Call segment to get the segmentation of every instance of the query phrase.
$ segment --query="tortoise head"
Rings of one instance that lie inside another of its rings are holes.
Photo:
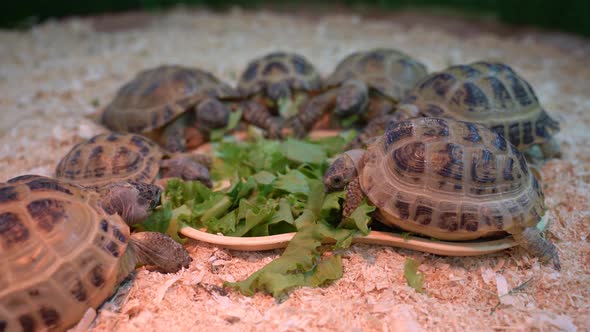
[[[330,192],[342,190],[346,187],[346,185],[357,177],[364,150],[349,150],[336,159],[330,166],[324,175],[323,181],[326,192]]]
[[[290,84],[285,80],[276,82],[270,83],[266,86],[266,95],[274,101],[278,101],[279,99],[286,98],[291,98],[291,89]]]
[[[196,117],[199,125],[207,129],[212,129],[225,127],[228,124],[231,111],[229,107],[217,99],[215,98],[206,98],[197,105],[196,110]]]
[[[131,225],[142,222],[148,217],[151,212],[159,203],[162,190],[157,185],[133,181],[125,181],[110,184],[99,190],[102,200],[102,206],[108,214],[118,213],[128,225]]]

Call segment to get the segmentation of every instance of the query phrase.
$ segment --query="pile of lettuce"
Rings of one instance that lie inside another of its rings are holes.
[[[344,132],[337,136],[305,141],[292,139],[284,141],[268,140],[257,136],[241,142],[227,136],[214,144],[215,161],[211,172],[216,186],[226,182],[226,189],[212,190],[198,182],[171,179],[167,183],[160,207],[140,226],[142,230],[158,231],[169,234],[182,243],[177,231],[184,227],[189,226],[212,233],[241,237],[256,236],[265,236],[290,232],[297,232],[281,256],[241,282],[225,284],[247,295],[251,295],[258,291],[264,291],[276,297],[282,296],[290,289],[297,286],[318,286],[342,276],[341,257],[332,250],[350,246],[352,238],[356,235],[367,235],[370,231],[368,225],[373,207],[363,203],[349,218],[341,218],[341,208],[344,198],[344,192],[324,193],[322,178],[330,159],[342,151],[355,134],[350,132]]]

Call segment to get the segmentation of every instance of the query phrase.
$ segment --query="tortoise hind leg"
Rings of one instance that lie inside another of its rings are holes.
[[[118,279],[122,280],[134,270],[137,265],[153,265],[157,266],[166,273],[174,273],[184,267],[188,267],[192,259],[188,253],[181,244],[175,241],[168,235],[157,232],[138,232],[131,235],[127,249],[122,259],[119,272]]]
[[[541,237],[541,231],[535,227],[528,227],[521,233],[514,233],[513,236],[517,243],[530,253],[535,256],[539,257],[540,261],[544,263],[551,262],[556,270],[560,270],[561,268],[557,248],[554,244]]]
[[[559,158],[562,156],[559,145],[555,138],[552,138],[547,141],[539,145],[542,152],[544,158],[548,159],[549,158]]]
[[[560,150],[560,146],[554,138],[553,138],[541,143],[535,144],[531,146],[523,152],[528,161],[532,164],[539,165],[543,165],[548,159],[557,158],[561,158],[562,155]]]

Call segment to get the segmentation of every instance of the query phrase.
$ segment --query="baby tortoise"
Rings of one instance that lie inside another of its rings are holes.
[[[137,265],[155,265],[168,273],[173,273],[190,264],[191,258],[182,246],[167,235],[150,231],[131,234],[128,225],[143,221],[159,200],[160,190],[157,186],[136,182],[122,182],[114,183],[97,192],[66,182],[40,176],[29,175],[18,177],[0,185],[0,265],[2,269],[0,276],[0,331],[63,331],[77,322],[90,307],[97,309],[114,291],[116,286],[132,272]]]
[[[302,138],[327,111],[333,110],[334,114],[340,118],[350,117],[354,115],[358,116],[361,123],[366,123],[370,120],[393,112],[397,104],[418,81],[428,74],[426,66],[413,58],[395,49],[378,48],[365,51],[361,51],[350,54],[339,63],[332,74],[323,82],[323,93],[313,98],[303,107],[301,112],[291,120],[296,136]]]
[[[141,182],[152,183],[159,177],[177,177],[187,180],[198,180],[210,187],[212,183],[208,167],[212,162],[209,156],[193,154],[173,154],[167,153],[151,140],[143,136],[129,133],[125,134],[110,133],[97,135],[88,140],[75,145],[62,159],[58,164],[55,171],[56,178],[74,182],[87,187],[98,188],[113,182],[129,180]]]
[[[483,125],[506,138],[520,150],[525,151],[533,145],[539,145],[544,158],[558,157],[560,154],[558,145],[552,136],[559,131],[559,123],[550,117],[540,104],[538,99],[529,83],[508,66],[497,62],[476,62],[471,64],[452,66],[443,71],[429,75],[419,82],[398,107],[404,118],[419,116],[442,117],[478,123]]]
[[[283,121],[278,112],[278,104],[280,100],[293,100],[300,96],[306,97],[315,91],[319,91],[321,84],[320,75],[314,66],[304,57],[298,54],[282,52],[274,52],[252,60],[241,75],[238,84],[238,92],[245,98],[249,99],[241,104],[244,110],[243,117],[244,121],[266,130],[268,136],[272,138],[281,138]]]
[[[497,236],[506,232],[512,235],[516,242],[544,262],[551,262],[556,269],[560,268],[557,249],[553,244],[541,237],[540,231],[535,227],[545,213],[544,195],[537,179],[529,169],[522,153],[500,135],[480,125],[448,119],[432,118],[416,118],[394,124],[365,150],[349,150],[336,160],[327,171],[324,177],[325,188],[329,191],[346,189],[346,199],[343,209],[343,216],[349,216],[365,198],[378,209],[376,218],[384,224],[443,240],[471,240],[484,237]]]
[[[235,90],[208,72],[202,70],[173,65],[165,65],[142,71],[132,80],[119,89],[114,99],[106,108],[102,116],[102,123],[112,131],[140,133],[151,137],[172,152],[184,151],[188,148],[192,148],[204,143],[210,130],[227,126],[231,110],[228,102],[239,97]]]

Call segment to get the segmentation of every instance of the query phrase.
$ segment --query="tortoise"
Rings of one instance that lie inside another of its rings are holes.
[[[487,127],[505,137],[520,150],[531,152],[530,147],[538,145],[544,158],[556,157],[560,156],[559,147],[553,136],[559,129],[559,123],[548,115],[540,103],[531,85],[508,65],[498,62],[487,62],[482,61],[464,65],[452,66],[440,72],[431,74],[421,80],[408,94],[400,104],[401,119],[417,116],[444,117],[483,124]]]
[[[376,48],[365,51],[354,52],[346,57],[338,64],[333,72],[323,83],[323,93],[310,100],[298,115],[291,120],[295,123],[290,126],[295,127],[295,135],[301,137],[305,135],[324,113],[330,110],[339,118],[344,118],[357,115],[363,124],[374,118],[389,114],[395,110],[395,106],[420,79],[427,75],[427,69],[425,65],[406,54],[395,49],[383,48]]]
[[[343,208],[343,216],[349,216],[365,198],[377,208],[376,219],[386,225],[443,240],[463,241],[511,234],[516,242],[544,262],[551,262],[556,269],[560,268],[557,248],[550,242],[542,238],[536,224],[540,222],[545,212],[544,195],[536,177],[530,170],[522,153],[500,135],[481,125],[449,119],[420,117],[394,123],[365,150],[348,150],[331,164],[323,178],[326,191],[346,190],[346,198]]]
[[[117,132],[127,132],[140,133],[151,137],[172,152],[184,151],[188,148],[195,148],[206,141],[210,130],[227,126],[232,104],[240,95],[230,86],[222,82],[212,74],[203,70],[175,65],[163,65],[141,71],[132,80],[121,87],[112,101],[105,109],[102,115],[102,123],[108,128]]]
[[[96,308],[114,292],[116,285],[126,278],[138,265],[155,265],[165,272],[172,273],[190,264],[191,258],[182,246],[167,235],[155,232],[130,233],[129,225],[143,221],[152,207],[159,201],[160,189],[154,185],[137,182],[117,182],[96,191],[56,179],[34,175],[24,175],[0,184],[0,263],[2,270],[0,277],[0,331],[62,331],[76,323],[90,307]]]
[[[244,121],[266,130],[268,136],[272,138],[279,138],[283,136],[282,130],[283,120],[279,115],[278,105],[281,100],[293,100],[300,96],[305,98],[321,88],[321,79],[318,71],[304,56],[290,52],[273,52],[262,56],[258,57],[249,62],[246,68],[241,75],[238,84],[237,89],[241,96],[247,100],[242,103]]]
[[[55,177],[62,180],[71,181],[90,188],[98,188],[114,182],[127,180],[152,183],[160,176],[164,178],[171,177],[179,177],[185,180],[198,180],[210,187],[212,186],[210,175],[208,168],[211,164],[210,157],[204,154],[172,153],[167,152],[150,139],[137,134],[127,133],[104,133],[93,137],[72,147],[56,166]]]

